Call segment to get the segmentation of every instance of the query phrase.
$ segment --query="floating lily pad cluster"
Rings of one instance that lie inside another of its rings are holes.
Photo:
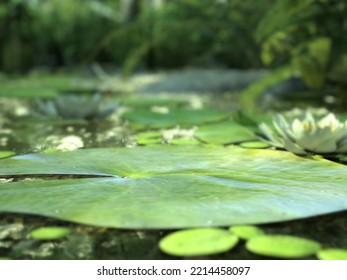
[[[244,226],[231,226],[229,230],[217,228],[200,228],[177,231],[162,238],[159,244],[159,248],[164,252],[170,255],[181,257],[191,257],[211,255],[228,252],[244,239],[246,249],[252,253],[266,257],[286,259],[297,259],[315,256],[320,259],[326,260],[330,259],[341,260],[347,260],[347,250],[341,249],[322,249],[322,245],[315,241],[308,239],[294,236],[284,235],[271,235],[267,234],[258,227],[246,225]]]
[[[281,258],[302,258],[316,254],[321,259],[344,258],[346,252],[341,249],[321,249],[320,243],[296,237],[268,235],[255,226],[236,226],[246,224],[256,224],[285,221],[340,211],[347,210],[347,167],[321,158],[304,158],[293,154],[305,155],[311,152],[345,152],[345,125],[339,122],[331,115],[318,122],[310,118],[303,122],[295,121],[290,124],[279,116],[274,123],[276,133],[265,124],[258,127],[257,122],[240,115],[208,108],[192,109],[182,99],[157,101],[150,99],[142,103],[135,98],[121,101],[128,110],[119,117],[130,127],[138,146],[131,148],[112,148],[84,149],[66,153],[57,152],[14,156],[4,150],[0,155],[0,178],[16,178],[15,182],[0,184],[0,212],[35,214],[88,225],[132,229],[167,229],[190,228],[167,236],[160,242],[160,248],[169,255],[189,257],[220,253],[231,250],[244,240],[249,251],[259,255]],[[76,100],[75,96],[43,102],[38,102],[42,115],[70,119],[92,119],[104,117],[110,114],[115,108],[101,106],[101,95],[96,95]],[[44,228],[30,233],[31,238],[45,239],[64,238],[70,231],[64,228]],[[271,146],[287,149],[293,153],[271,149],[260,150]],[[228,230],[213,227],[235,225]],[[333,140],[324,134],[334,133]],[[341,162],[346,159],[340,155]]]

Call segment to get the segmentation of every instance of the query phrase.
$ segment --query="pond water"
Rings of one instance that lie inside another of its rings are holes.
[[[162,94],[158,93],[122,94],[105,93],[100,106],[101,110],[94,110],[92,114],[77,118],[67,118],[55,117],[46,112],[40,112],[38,104],[34,98],[18,98],[0,97],[0,151],[11,151],[17,155],[33,153],[47,154],[62,151],[68,151],[86,148],[128,147],[148,145],[204,145],[209,138],[196,137],[194,133],[199,126],[223,122],[230,119],[230,117],[239,107],[237,94],[232,92],[214,94],[184,93],[176,93]],[[0,213],[0,258],[21,259],[169,259],[174,258],[161,252],[158,247],[158,241],[170,230],[126,230],[77,224],[46,217],[14,213]],[[347,248],[347,221],[345,212],[293,221],[265,224],[260,227],[267,233],[296,235],[317,240],[327,247]],[[30,237],[31,230],[46,226],[65,226],[72,230],[65,238],[57,240],[38,240]],[[242,244],[230,252],[212,256],[211,259],[265,259],[247,251]],[[30,176],[1,176],[0,186],[22,181],[42,180],[42,178]],[[114,111],[104,118],[98,118],[98,114],[107,104],[114,104]],[[258,140],[248,136],[243,130],[237,130],[246,142]],[[236,145],[245,141],[238,139],[229,140]],[[89,108],[78,108],[82,113]],[[72,106],[68,102],[65,107]],[[86,94],[79,92],[81,96]],[[45,103],[46,107],[51,106]]]

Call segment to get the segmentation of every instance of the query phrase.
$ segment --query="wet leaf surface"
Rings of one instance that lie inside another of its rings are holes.
[[[0,185],[0,211],[37,214],[85,224],[122,228],[154,229],[212,226],[227,226],[235,224],[248,224],[283,221],[339,211],[346,209],[347,189],[344,184],[347,178],[346,167],[329,161],[305,159],[286,152],[267,150],[251,150],[234,147],[166,146],[132,148],[84,149],[71,152],[54,152],[46,154],[29,154],[1,160],[0,167],[0,175],[8,177],[12,175],[30,177],[41,176],[40,180],[27,180]],[[52,180],[42,180],[49,175]],[[61,179],[54,179],[58,174]],[[78,178],[82,176],[95,178]]]

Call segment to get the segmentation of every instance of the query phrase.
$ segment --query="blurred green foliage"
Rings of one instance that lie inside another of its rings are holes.
[[[179,0],[172,1],[164,0],[38,0],[7,0],[0,3],[0,70],[9,73],[17,73],[40,67],[51,69],[88,65],[95,62],[121,69],[125,75],[132,74],[135,69],[147,69],[176,68],[188,66],[205,67],[257,68],[266,66],[272,68],[293,68],[292,74],[299,73],[307,85],[314,90],[338,94],[346,98],[347,86],[346,78],[347,68],[347,2],[334,0]],[[281,75],[277,78],[276,74],[271,79],[271,85],[284,80]],[[254,99],[256,91],[254,86],[251,94],[246,95]],[[263,91],[268,81],[259,88]]]
[[[221,1],[199,0],[179,0],[175,1],[169,1],[160,9],[155,10],[150,7],[145,8],[138,21],[139,25],[149,27],[145,32],[145,37],[134,51],[139,53],[146,48],[146,55],[151,55],[152,63],[156,66],[171,68],[187,65],[194,65],[213,66],[218,65],[241,68],[259,67],[261,63],[259,56],[259,48],[254,39],[254,31],[259,21],[270,6],[271,1],[265,0],[261,1],[245,0]]]
[[[87,64],[92,62],[107,63],[117,67],[123,67],[126,73],[130,73],[137,67],[156,68],[170,68],[186,66],[222,66],[242,68],[260,67],[259,47],[254,38],[254,32],[259,21],[269,8],[273,0],[232,0],[226,1],[212,0],[188,0],[162,1],[163,5],[155,4],[155,1],[127,0],[7,0],[0,3],[0,69],[6,72],[20,72],[36,67],[54,68]],[[138,10],[129,10],[129,6],[138,3]]]
[[[113,1],[102,1],[90,0],[86,1],[72,0],[8,0],[0,2],[0,39],[2,43],[1,48],[1,68],[7,72],[16,72],[26,70],[35,66],[52,68],[55,67],[72,65],[78,63],[94,48],[96,43],[103,38],[104,32],[111,31],[114,27],[114,21],[117,17],[109,4]]]
[[[281,65],[289,61],[305,82],[312,89],[325,91],[329,90],[333,87],[337,94],[342,93],[345,100],[347,91],[347,39],[346,35],[347,29],[347,2],[334,0],[282,0],[276,2],[267,13],[258,26],[256,35],[257,39],[262,45],[262,60],[267,65]]]

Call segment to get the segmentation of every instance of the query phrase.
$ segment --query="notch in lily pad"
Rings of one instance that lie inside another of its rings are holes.
[[[159,248],[164,252],[170,255],[182,257],[191,257],[208,255],[222,253],[230,250],[235,247],[238,242],[238,237],[232,234],[226,230],[215,228],[197,228],[195,229],[190,229],[178,231],[170,234],[166,236],[161,240],[159,244]]]
[[[42,227],[34,230],[30,232],[30,237],[34,239],[45,240],[51,240],[60,239],[65,237],[70,233],[70,229],[66,227],[60,227],[54,226],[56,227]]]
[[[321,249],[321,244],[315,241],[303,238],[291,236],[283,235],[264,235],[252,238],[246,243],[246,247],[250,252],[261,255],[270,257],[279,258],[291,259],[302,258],[307,257],[316,253]]]

